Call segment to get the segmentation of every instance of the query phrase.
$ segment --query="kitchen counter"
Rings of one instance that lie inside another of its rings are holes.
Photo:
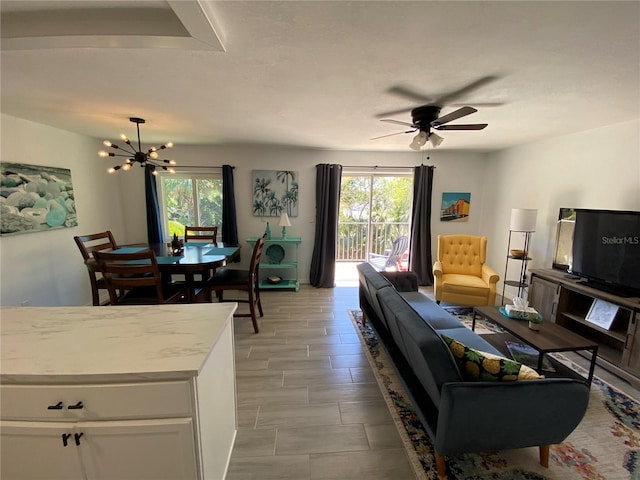
[[[81,479],[135,478],[139,480],[216,480],[225,478],[237,430],[233,330],[233,316],[237,303],[204,303],[148,306],[64,307],[13,307],[0,309],[0,399],[2,406],[0,417],[0,477],[30,479],[50,478]]]
[[[77,381],[107,381],[114,378],[118,381],[172,378],[189,378],[199,372],[207,356],[236,309],[236,303],[206,304],[99,307],[13,307],[0,309],[0,381],[5,384],[24,381],[39,382],[68,382],[71,375]]]

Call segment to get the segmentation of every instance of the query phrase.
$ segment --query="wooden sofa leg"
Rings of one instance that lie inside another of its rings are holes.
[[[548,468],[549,464],[549,459],[550,445],[541,445],[539,447],[540,463],[543,467]]]
[[[434,456],[435,456],[437,472],[438,478],[442,479],[446,479],[446,468],[445,457],[434,451]]]

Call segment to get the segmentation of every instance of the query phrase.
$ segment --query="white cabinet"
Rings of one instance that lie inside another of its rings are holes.
[[[193,424],[190,418],[177,419],[67,423],[7,421],[2,423],[2,456],[1,479],[28,480],[35,479],[60,480],[86,479],[97,480],[106,479],[157,480],[197,479]]]
[[[55,472],[60,472],[60,478],[85,478],[84,475],[76,477],[74,472],[86,472],[86,477],[92,480],[105,479],[129,479],[150,480],[197,479],[197,470],[192,389],[188,381],[150,382],[119,384],[51,385],[4,385],[0,387],[0,400],[2,404],[2,451],[1,478],[42,478],[38,472],[45,466]]]
[[[61,347],[90,351],[97,364],[75,365],[76,352],[57,356],[44,353],[52,336],[46,336],[38,348],[32,348],[21,335],[33,335],[28,321],[46,325],[49,320],[52,329],[64,329],[53,317],[65,315],[66,307],[37,319],[41,309],[3,310],[2,363],[2,383],[0,387],[0,478],[6,480],[217,480],[225,477],[236,433],[235,376],[232,315],[237,305],[204,304],[196,307],[185,305],[179,310],[162,306],[133,310],[129,307],[88,307],[87,314],[94,314],[98,320],[96,325],[79,314],[80,322],[72,326],[90,346],[77,344],[72,333],[58,336],[54,351],[62,351]],[[143,328],[146,332],[137,331],[116,333],[119,321],[115,317],[121,318],[123,328]],[[99,328],[94,342],[86,328]],[[61,374],[56,374],[54,364],[57,357]],[[118,348],[118,355],[109,354]]]

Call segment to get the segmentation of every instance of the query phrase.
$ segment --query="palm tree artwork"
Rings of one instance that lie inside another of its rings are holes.
[[[253,170],[253,198],[252,207],[254,216],[265,217],[278,217],[283,213],[287,213],[289,217],[298,217],[298,172],[294,171],[274,170]]]

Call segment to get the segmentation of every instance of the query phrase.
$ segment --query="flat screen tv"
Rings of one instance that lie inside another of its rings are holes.
[[[623,296],[640,296],[640,211],[626,211],[575,209],[575,221],[573,239],[571,273],[583,278],[594,286]]]

